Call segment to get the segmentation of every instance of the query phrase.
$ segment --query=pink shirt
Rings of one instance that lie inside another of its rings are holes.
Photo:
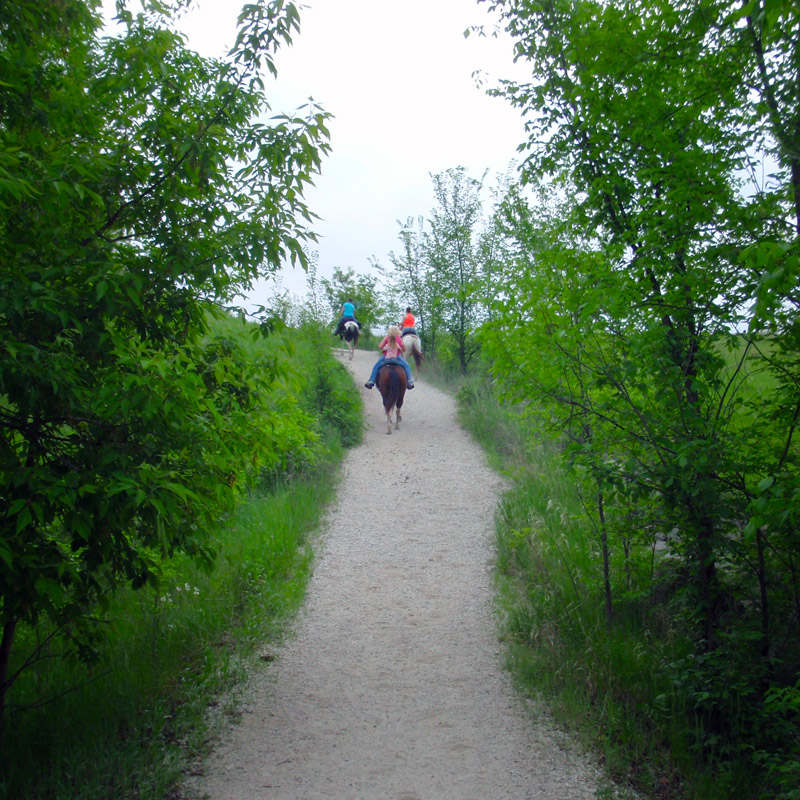
[[[402,338],[398,337],[394,346],[390,344],[388,335],[379,343],[379,348],[383,351],[386,358],[394,358],[403,353],[404,351],[404,346]]]

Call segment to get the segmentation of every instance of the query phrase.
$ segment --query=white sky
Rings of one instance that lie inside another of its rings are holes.
[[[317,223],[320,276],[329,277],[336,266],[368,273],[370,256],[388,266],[388,252],[400,250],[398,220],[429,213],[434,203],[430,174],[463,165],[476,178],[488,167],[495,174],[506,171],[524,137],[520,115],[501,99],[488,97],[471,76],[476,69],[489,74],[488,84],[514,73],[511,40],[462,35],[473,24],[495,28],[484,4],[471,0],[312,0],[301,11],[301,29],[291,45],[277,54],[278,81],[266,83],[273,112],[291,112],[311,97],[336,117],[330,123],[332,151],[323,164],[323,171],[306,196],[312,210],[323,218]],[[190,46],[207,55],[222,55],[232,44],[240,3],[236,0],[199,0],[199,8],[180,26],[186,30]],[[280,282],[294,294],[304,295],[306,284],[303,270],[286,268]],[[259,285],[249,298],[254,303],[265,303],[274,292],[274,284]]]
[[[278,80],[267,79],[267,93],[274,113],[291,113],[311,97],[335,117],[330,123],[332,153],[323,162],[323,172],[305,195],[311,209],[322,218],[317,224],[320,277],[330,277],[336,266],[367,274],[371,256],[387,267],[389,251],[400,252],[398,220],[429,214],[434,202],[430,174],[463,165],[477,179],[489,167],[489,180],[508,169],[524,136],[522,119],[503,99],[487,97],[484,88],[478,88],[472,73],[479,69],[488,75],[486,86],[515,74],[510,40],[462,35],[466,28],[480,24],[495,29],[484,3],[468,0],[311,0],[301,8],[301,29],[291,46],[283,48],[276,57]],[[207,56],[223,56],[234,40],[237,16],[244,0],[196,0],[197,7],[179,26],[187,33],[189,46]],[[306,283],[303,270],[286,268],[279,281],[297,296],[305,295]],[[251,303],[265,304],[275,291],[275,282],[259,285],[250,296]]]

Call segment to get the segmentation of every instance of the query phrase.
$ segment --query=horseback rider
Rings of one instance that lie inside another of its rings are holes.
[[[401,325],[402,329],[401,335],[404,336],[407,334],[417,335],[415,324],[416,321],[410,306],[406,308],[406,312]]]
[[[379,348],[383,353],[373,367],[371,374],[368,380],[365,384],[365,388],[371,389],[375,384],[379,370],[383,366],[389,361],[394,361],[403,366],[406,374],[407,386],[409,390],[414,388],[414,383],[411,376],[410,367],[403,357],[404,345],[400,334],[400,330],[398,326],[394,325],[388,329],[387,334],[379,344]]]
[[[361,328],[361,324],[355,317],[355,307],[353,299],[349,298],[342,306],[340,310],[341,316],[333,335],[338,336],[343,332],[345,324],[349,321],[352,321],[356,323],[360,332]]]

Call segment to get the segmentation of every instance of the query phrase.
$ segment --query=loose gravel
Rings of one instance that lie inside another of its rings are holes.
[[[400,429],[387,436],[379,393],[363,389],[368,427],[363,443],[347,456],[337,502],[327,515],[304,608],[277,656],[248,687],[243,717],[226,734],[198,775],[187,780],[186,796],[223,800],[578,800],[594,798],[603,779],[590,760],[515,691],[504,668],[492,612],[490,572],[493,514],[502,485],[479,449],[457,425],[453,399],[425,382],[423,377],[406,397]],[[359,350],[350,365],[358,385],[363,386],[375,357]]]

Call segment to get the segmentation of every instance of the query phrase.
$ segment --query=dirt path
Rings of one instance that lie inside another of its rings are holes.
[[[363,389],[369,426],[362,445],[347,456],[337,504],[329,514],[306,605],[292,635],[266,673],[254,683],[244,715],[208,761],[204,776],[192,779],[191,793],[217,800],[578,800],[594,798],[599,779],[594,769],[518,699],[503,668],[491,612],[489,567],[492,518],[500,483],[481,453],[456,423],[452,398],[425,383],[424,374],[416,389],[407,394],[401,429],[387,436],[378,392]],[[367,378],[374,356],[356,351],[352,369],[360,387]]]

